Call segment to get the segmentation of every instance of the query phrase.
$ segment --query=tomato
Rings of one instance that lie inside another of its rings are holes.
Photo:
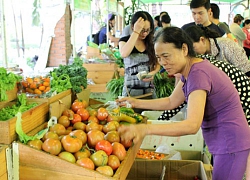
[[[54,139],[59,139],[59,138],[58,134],[57,134],[53,132],[47,131],[49,132],[45,133],[42,139],[44,141],[47,139],[51,138]]]
[[[83,108],[84,108],[85,105],[81,102],[79,101],[74,101],[72,105],[71,104],[71,108],[74,112],[75,113],[76,113],[78,109]]]
[[[41,140],[44,141],[47,139],[51,138],[54,139],[59,139],[59,137],[56,133],[48,131],[48,132],[45,133]]]
[[[115,121],[119,122],[119,120],[118,116],[110,115],[108,115],[107,122]]]
[[[59,158],[63,159],[69,162],[74,163],[76,162],[76,158],[75,157],[72,153],[65,151],[64,151],[60,153],[59,152],[58,157],[61,157]]]
[[[112,143],[112,154],[117,156],[118,157],[120,161],[124,160],[126,156],[126,150],[124,146],[120,143],[119,142],[116,142]]]
[[[105,175],[112,177],[114,174],[113,169],[109,166],[99,166],[101,167],[97,167],[96,170],[98,172]]]
[[[68,135],[66,135],[62,137],[61,141],[62,145],[66,152],[67,151],[73,153],[77,152],[78,151],[82,148],[82,140],[79,139],[75,137]]]
[[[42,145],[42,148],[44,151],[54,155],[58,155],[60,153],[62,149],[62,145],[60,141],[56,139],[46,139]]]
[[[85,158],[78,159],[76,162],[77,165],[78,163],[78,165],[83,167],[86,168],[94,170],[95,168],[94,162],[89,158],[85,157]]]
[[[95,148],[95,146],[97,143],[98,142],[104,139],[104,133],[102,131],[98,130],[92,130],[88,132],[87,135],[87,142],[89,147]]]
[[[33,148],[40,150],[42,150],[42,146],[43,142],[39,139],[36,139],[28,141],[27,145],[28,145]]]
[[[104,152],[106,151],[100,150],[98,151],[97,151],[90,156],[90,159],[94,162],[95,166],[100,167],[98,166],[103,166],[107,165],[108,159],[108,155]]]
[[[118,169],[120,165],[120,161],[118,157],[115,155],[111,155],[108,157],[108,161],[107,165],[108,165],[114,170]]]
[[[110,155],[112,152],[112,146],[110,142],[105,140],[102,140],[98,142],[97,143],[95,146],[95,150],[101,150],[105,151],[107,155]]]
[[[97,111],[94,109],[93,109],[89,110],[90,117],[91,116],[97,116]]]
[[[70,136],[73,136],[81,140],[83,145],[86,144],[87,140],[87,136],[85,132],[81,130],[75,130],[69,133]]]
[[[80,115],[78,114],[74,114],[73,116],[73,120],[71,120],[72,125],[73,124],[77,122],[81,122],[82,120]]]
[[[81,116],[81,120],[84,121],[88,120],[89,116],[90,116],[88,110],[84,109],[86,108],[81,108],[79,109],[78,109],[76,113],[80,115]]]
[[[88,123],[93,122],[99,123],[99,121],[96,116],[90,115],[88,119]]]
[[[86,132],[88,132],[95,129],[95,130],[99,130],[102,131],[103,126],[95,122],[91,122],[87,124],[86,127]]]
[[[121,139],[120,143],[126,148],[130,148],[133,144],[133,141],[132,140],[128,141],[124,139]]]
[[[65,128],[69,127],[70,123],[69,117],[64,115],[63,115],[59,117],[58,120],[58,124],[62,124]]]
[[[120,136],[118,132],[119,131],[109,131],[106,135],[105,133],[104,139],[110,142],[111,143],[116,142],[120,142]]]
[[[112,122],[109,122],[103,126],[103,132],[106,133],[110,131],[116,131],[119,125],[120,124],[118,122],[114,121],[110,121]],[[118,123],[118,125],[116,124],[117,123]]]
[[[74,155],[76,159],[76,160],[87,157],[91,157],[89,156],[91,155],[90,150],[89,150],[86,148],[82,148],[81,150],[75,153],[74,154]]]
[[[81,130],[85,131],[86,127],[86,123],[85,125],[83,122],[77,122],[73,124],[73,129],[76,130]]]
[[[61,124],[55,124],[51,126],[49,130],[51,132],[53,132],[59,135],[59,136],[65,134],[66,130],[66,128]]]
[[[73,120],[73,118],[74,112],[70,109],[65,109],[62,113],[62,115],[64,115],[70,118],[69,119],[69,120]]]
[[[104,119],[105,121],[108,116],[109,115],[107,110],[105,109],[107,108],[100,107],[97,111],[97,116],[98,120],[103,121]]]

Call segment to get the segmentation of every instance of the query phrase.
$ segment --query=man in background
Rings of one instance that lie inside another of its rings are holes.
[[[210,21],[209,20],[209,15],[211,12],[210,4],[210,0],[192,0],[190,3],[190,8],[192,12],[192,16],[194,20],[194,22],[189,23],[182,26],[181,28],[184,30],[191,26],[196,25],[202,25],[205,27],[207,27],[213,29],[219,33],[222,37],[225,33],[222,29]]]
[[[243,46],[243,42],[246,38],[246,34],[243,31],[240,26],[242,22],[244,19],[240,14],[236,14],[233,21],[234,21],[230,26],[229,28],[231,32],[236,38],[238,42],[238,43],[242,48]]]
[[[227,35],[227,37],[235,41],[236,42],[238,42],[234,35],[231,32],[228,25],[224,22],[220,22],[219,18],[220,14],[220,10],[218,5],[214,3],[210,3],[211,11],[209,15],[209,20],[213,23],[218,26],[222,29],[224,30]]]

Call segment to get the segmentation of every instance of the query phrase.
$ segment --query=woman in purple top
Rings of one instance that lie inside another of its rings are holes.
[[[250,131],[240,101],[239,95],[230,78],[222,71],[210,63],[209,61],[197,58],[193,48],[193,44],[188,35],[178,27],[169,27],[161,31],[155,38],[155,51],[158,61],[171,76],[179,72],[182,76],[173,92],[169,97],[164,98],[147,100],[128,98],[128,97],[118,100],[122,105],[125,101],[130,103],[134,107],[144,109],[162,110],[173,109],[179,106],[183,101],[187,101],[187,118],[181,122],[166,124],[143,124],[126,126],[122,126],[118,129],[122,139],[127,141],[131,140],[135,143],[139,142],[147,135],[175,136],[179,136],[197,133],[200,127],[202,128],[203,136],[209,150],[214,155],[213,174],[213,180],[224,180],[228,179],[237,180],[242,180],[243,176],[245,172],[250,173]]]

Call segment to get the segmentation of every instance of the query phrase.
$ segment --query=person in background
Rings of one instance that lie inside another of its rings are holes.
[[[131,20],[131,26],[133,30],[132,34],[124,37],[120,38],[119,45],[119,50],[122,57],[124,61],[124,69],[125,69],[123,93],[121,94],[124,96],[136,96],[146,94],[152,92],[152,88],[150,86],[152,79],[153,81],[153,75],[159,71],[160,67],[155,56],[153,43],[154,25],[153,19],[149,13],[145,11],[137,11],[133,16]],[[143,71],[147,71],[152,77],[143,79],[142,80],[138,79],[137,74]]]
[[[217,60],[221,60],[229,63],[233,65],[238,68],[249,77],[250,77],[250,61],[249,61],[243,48],[239,46],[228,38],[219,37],[219,35],[214,31],[202,26],[194,26],[190,27],[185,30],[188,35],[189,35],[193,42],[194,49],[197,54],[209,54],[213,56]]]
[[[115,24],[115,15],[113,14],[108,14],[108,27],[109,25],[108,29],[109,31],[107,34],[107,25],[101,28],[100,32],[99,33],[99,44],[107,43],[107,36],[109,40],[113,43],[114,43],[114,46],[117,47],[119,39],[119,38],[114,37],[114,35],[113,35],[111,30],[114,28]],[[105,22],[106,24],[106,19]]]
[[[127,36],[131,34],[132,34],[133,31],[131,25],[129,24],[130,25],[126,25],[123,30],[122,33],[121,37]]]
[[[234,40],[232,41],[238,42],[237,40],[231,32],[228,25],[224,22],[220,22],[219,18],[220,14],[220,10],[218,5],[214,3],[210,3],[211,9],[210,15],[209,16],[209,20],[213,23],[218,26],[222,29],[223,29],[225,33],[226,33],[228,38]]]
[[[209,20],[209,15],[211,11],[210,5],[210,1],[208,0],[192,0],[190,3],[190,8],[192,12],[192,17],[193,15],[194,22],[189,23],[182,26],[181,28],[184,30],[191,26],[200,24],[211,29],[213,29],[217,32],[218,32],[220,36],[223,36],[225,33],[222,29],[213,23]]]
[[[243,42],[243,47],[246,52],[246,54],[249,60],[250,54],[250,31],[249,33],[250,29],[250,19],[248,19],[244,21],[243,25],[244,27],[242,29],[245,34],[246,34],[246,38]]]
[[[166,16],[166,14],[162,16],[161,19],[162,26],[163,28],[168,27],[172,26],[171,25],[171,19],[169,15],[167,14]]]
[[[250,136],[250,131],[240,101],[238,93],[233,84],[226,74],[218,68],[213,65],[207,60],[197,58],[194,50],[192,41],[188,35],[178,27],[169,27],[162,30],[155,38],[155,53],[158,61],[170,75],[181,73],[181,78],[173,92],[169,97],[148,100],[138,99],[127,97],[116,100],[122,105],[130,103],[133,108],[159,110],[172,109],[179,106],[183,101],[187,101],[188,105],[186,119],[177,123],[159,124],[138,124],[126,126],[120,126],[118,129],[121,139],[127,142],[131,141],[135,144],[141,142],[146,135],[175,136],[182,136],[197,133],[201,127],[204,140],[207,145],[209,150],[213,154],[214,158],[212,180],[218,180],[227,179],[242,180],[244,173],[250,174],[248,162],[248,158],[250,158],[250,138],[245,138]]]
[[[159,13],[161,14],[160,15],[159,19],[160,23],[160,27],[162,27],[162,22],[161,24],[162,19],[161,19],[163,15],[168,15],[168,12],[164,11],[163,11]]]
[[[243,42],[246,38],[246,35],[241,28],[240,25],[243,21],[244,19],[240,14],[236,14],[238,15],[235,15],[233,22],[230,26],[229,28],[231,32],[236,38],[238,42],[239,46],[243,47]]]
[[[161,25],[160,24],[160,18],[159,20],[160,16],[158,15],[154,17],[154,30],[157,31]]]

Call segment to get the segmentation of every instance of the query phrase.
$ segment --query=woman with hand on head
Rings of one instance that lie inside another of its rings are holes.
[[[163,124],[141,124],[125,126],[121,126],[118,130],[120,134],[121,139],[127,141],[133,140],[134,143],[141,142],[146,135],[175,136],[182,136],[197,133],[201,127],[203,136],[210,152],[214,155],[213,174],[213,180],[229,179],[242,180],[243,176],[245,172],[250,173],[249,168],[246,172],[246,167],[250,168],[247,164],[250,148],[250,132],[240,101],[239,95],[232,82],[225,73],[213,65],[207,60],[197,58],[193,47],[193,43],[188,35],[182,29],[175,27],[170,27],[162,30],[155,38],[155,53],[159,63],[170,75],[181,73],[181,79],[170,96],[165,98],[147,100],[137,99],[126,97],[117,101],[121,103],[128,102],[135,108],[159,110],[173,109],[179,106],[183,101],[187,101],[188,106],[186,119],[177,123]]]
[[[150,84],[153,79],[154,74],[159,71],[160,67],[155,56],[154,48],[153,44],[154,24],[153,19],[149,13],[145,11],[137,11],[133,16],[131,22],[131,26],[133,31],[130,35],[120,38],[119,45],[119,50],[122,58],[123,57],[125,69],[124,84],[122,96],[135,96],[142,95],[148,93],[152,91]],[[137,74],[144,71],[148,72],[149,78],[141,79],[143,80],[138,79]]]

